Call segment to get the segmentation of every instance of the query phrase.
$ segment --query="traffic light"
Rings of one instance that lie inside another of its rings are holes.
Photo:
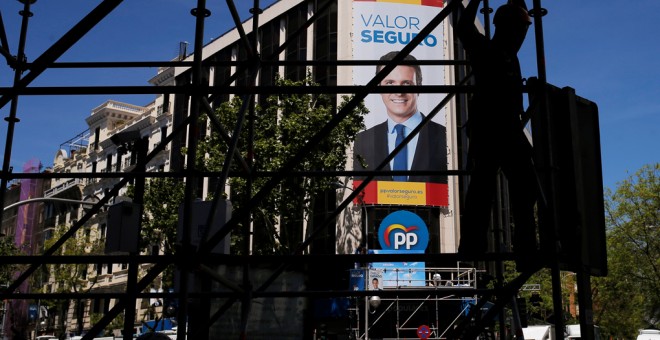
[[[167,317],[172,318],[170,317],[174,317],[177,315],[178,307],[178,300],[175,298],[170,296],[166,296],[163,300],[163,314]],[[171,294],[174,293],[174,289],[170,288],[167,292]]]
[[[540,307],[540,303],[542,302],[542,298],[541,298],[539,293],[538,292],[534,292],[530,298],[529,300],[532,306],[536,307]]]

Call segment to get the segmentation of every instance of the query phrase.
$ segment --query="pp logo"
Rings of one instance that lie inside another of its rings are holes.
[[[429,239],[429,235],[427,227],[424,221],[417,215],[408,211],[396,211],[385,218],[381,223],[379,230],[379,242],[382,249],[396,250],[400,251],[425,250],[428,244]]]
[[[391,249],[392,248],[391,239],[394,239],[393,245],[393,249],[401,249],[401,247],[405,247],[408,251],[418,243],[418,236],[412,232],[418,229],[418,227],[414,226],[407,228],[400,224],[394,224],[386,228],[384,236],[384,239],[387,247]]]

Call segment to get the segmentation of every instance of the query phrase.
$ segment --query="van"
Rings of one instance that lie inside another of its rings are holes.
[[[654,329],[643,329],[639,331],[639,334],[636,339],[639,340],[660,340],[660,330]]]
[[[578,324],[574,324],[572,325],[566,325],[565,327],[565,331],[564,335],[566,340],[574,340],[581,339],[581,332],[580,325]],[[600,333],[600,327],[596,325],[594,325],[594,339],[598,340],[602,340],[603,339]]]
[[[554,326],[550,325],[535,325],[533,326],[529,326],[523,329],[523,335],[525,340],[554,340]]]

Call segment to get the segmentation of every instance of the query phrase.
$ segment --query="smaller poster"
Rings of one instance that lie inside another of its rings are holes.
[[[426,286],[425,267],[425,262],[374,262],[369,272],[369,279],[372,280],[378,279],[378,285],[383,288],[421,287]],[[391,250],[375,250],[375,254],[396,254],[402,252]],[[409,251],[408,253],[423,253],[423,251]],[[373,281],[370,288],[370,290],[373,285]]]
[[[350,274],[349,285],[350,285],[349,289],[356,291],[365,289],[365,270],[363,269],[352,269],[350,270]]]

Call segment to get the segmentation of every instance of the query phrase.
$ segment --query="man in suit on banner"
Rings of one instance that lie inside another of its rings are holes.
[[[386,120],[358,134],[354,146],[354,170],[373,170],[393,151],[395,147],[419,125],[424,117],[417,107],[418,93],[383,93],[381,96],[386,109],[387,116]],[[399,170],[423,170],[446,171],[447,164],[446,129],[440,124],[430,121],[421,130],[395,157],[382,171]],[[422,85],[422,73],[419,65],[399,65],[394,68],[387,77],[381,81],[380,86],[406,86]],[[377,176],[374,180],[385,181],[398,181],[447,183],[447,175],[421,176],[414,175],[410,176]],[[379,58],[384,64],[393,59],[400,52],[392,51]],[[408,55],[403,60],[410,61],[416,61],[415,57]],[[377,65],[377,74],[385,65]],[[364,178],[356,176],[356,181]]]

